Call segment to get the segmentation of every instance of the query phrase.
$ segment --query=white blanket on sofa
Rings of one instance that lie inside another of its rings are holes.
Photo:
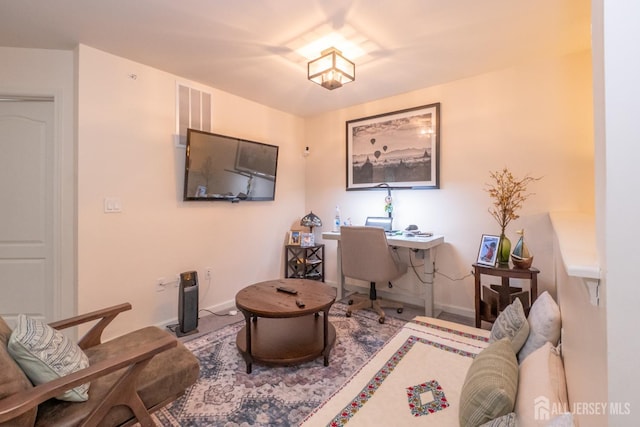
[[[466,373],[473,359],[488,343],[489,331],[478,329],[427,317],[417,317],[408,323],[372,358],[359,370],[333,395],[306,418],[301,426],[342,426],[348,422],[349,426],[392,425],[409,426],[413,425],[458,426],[458,401]]]

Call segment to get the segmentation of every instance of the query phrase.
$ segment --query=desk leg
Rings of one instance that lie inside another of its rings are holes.
[[[337,288],[337,301],[341,300],[343,297],[343,293],[345,282],[345,277],[342,270],[341,261],[341,244],[339,240],[337,242],[337,275],[338,279]]]
[[[434,263],[432,249],[425,249],[424,252],[424,266],[425,284],[424,282],[425,290],[425,304],[424,302],[425,310],[425,316],[434,317],[435,313],[434,304],[434,282],[435,278]]]

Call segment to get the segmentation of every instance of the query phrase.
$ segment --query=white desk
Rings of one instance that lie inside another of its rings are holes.
[[[424,261],[424,273],[426,278],[426,283],[424,283],[424,293],[417,290],[404,292],[398,291],[393,293],[410,297],[414,302],[416,298],[424,299],[425,315],[430,317],[434,317],[434,292],[433,288],[434,278],[434,257],[431,250],[444,242],[444,236],[440,235],[435,235],[428,237],[406,237],[399,235],[395,236],[388,236],[387,241],[390,246],[399,247],[420,251]],[[341,261],[340,232],[322,232],[322,238],[328,240],[334,240],[338,241],[337,252],[337,260],[338,279],[337,299],[343,298],[342,292],[345,286],[345,277],[342,272]],[[412,273],[410,268],[407,273]]]

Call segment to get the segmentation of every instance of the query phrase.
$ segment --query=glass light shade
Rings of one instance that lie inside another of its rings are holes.
[[[341,87],[344,84],[351,82],[355,80],[355,64],[342,56],[340,51],[334,48],[330,48],[322,52],[320,57],[308,63],[308,79],[330,90]]]
[[[314,226],[315,227],[322,226],[322,222],[320,218],[311,211],[311,212],[303,217],[300,222],[300,225],[305,227],[309,227],[312,232]]]

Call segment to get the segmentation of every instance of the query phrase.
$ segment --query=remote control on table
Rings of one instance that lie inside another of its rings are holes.
[[[304,302],[299,299],[296,299],[296,305],[300,308],[306,307],[305,306]]]
[[[295,289],[287,287],[281,286],[282,287],[277,287],[277,291],[278,291],[294,295],[298,294],[297,293],[297,291]]]

